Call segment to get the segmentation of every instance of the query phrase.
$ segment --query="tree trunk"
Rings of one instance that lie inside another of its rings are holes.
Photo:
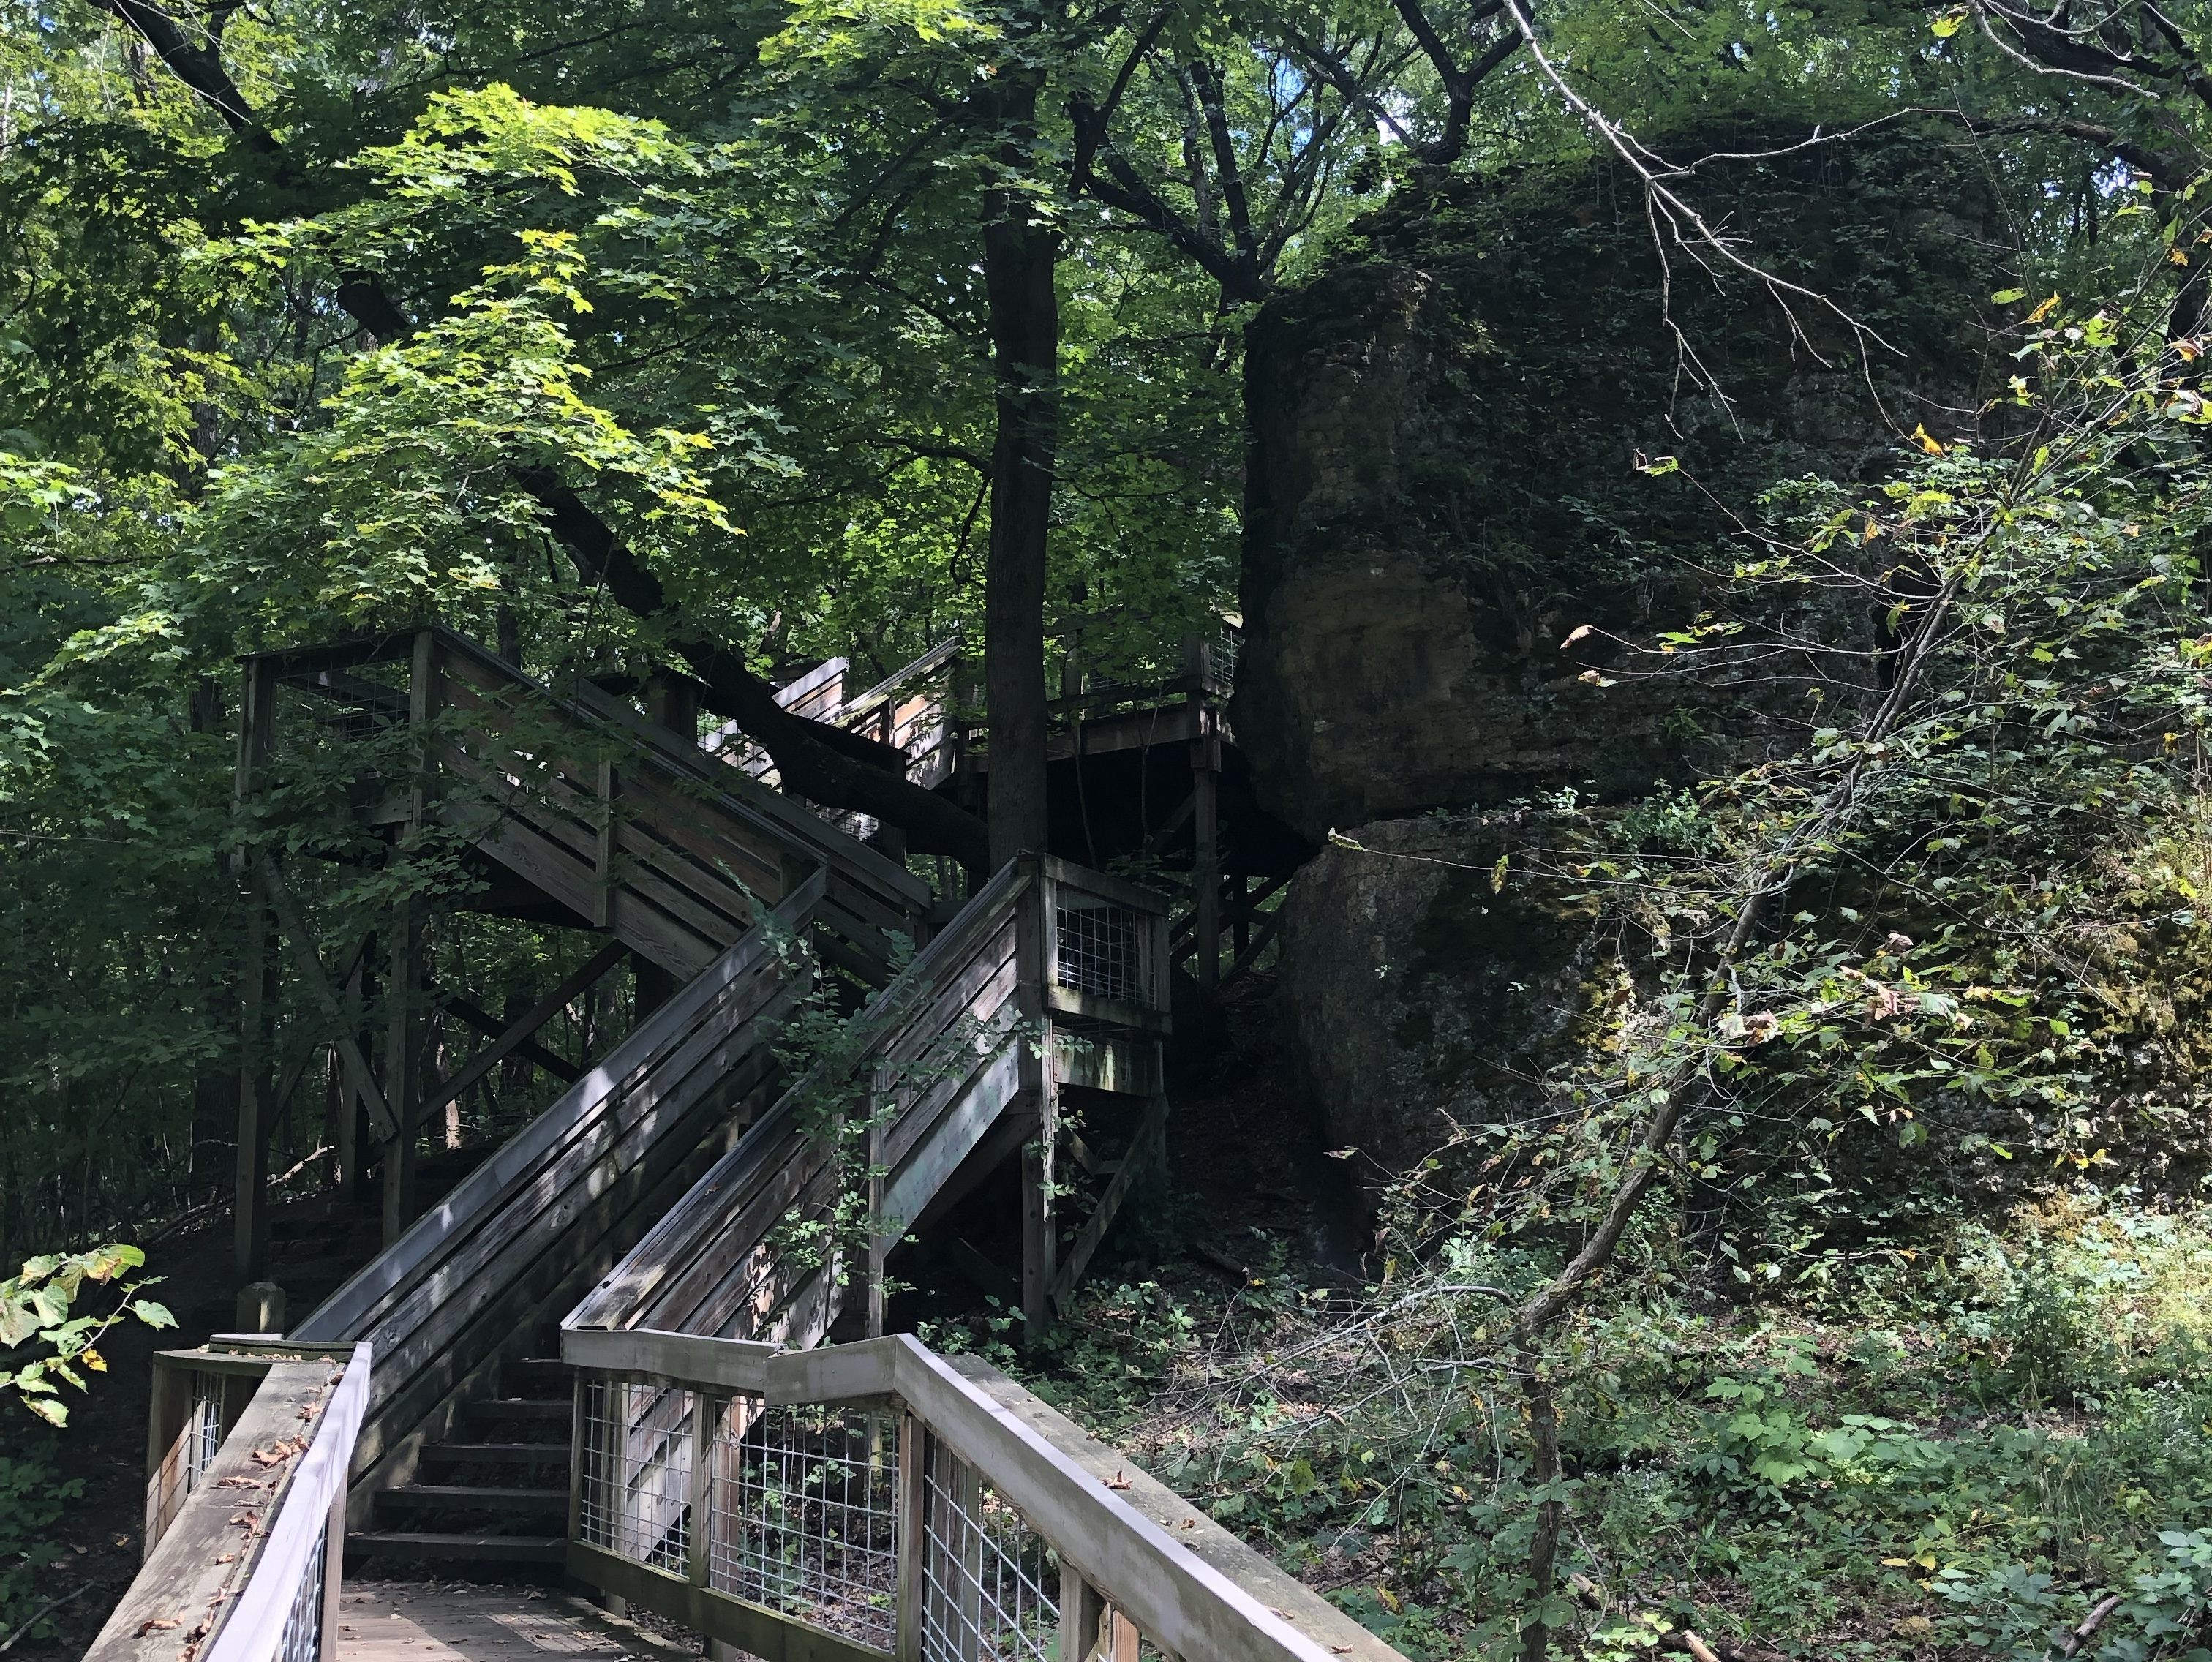
[[[1046,705],[1043,619],[1048,528],[1056,460],[1058,309],[1054,282],[1057,234],[1023,186],[1031,176],[1039,76],[1026,66],[1009,63],[977,100],[980,113],[1000,131],[982,204],[983,259],[996,393],[985,615],[989,861],[994,871],[1023,849],[1043,850],[1047,835]]]

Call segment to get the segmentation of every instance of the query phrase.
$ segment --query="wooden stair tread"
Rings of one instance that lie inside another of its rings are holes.
[[[454,1506],[529,1507],[566,1505],[567,1489],[454,1484],[408,1484],[381,1493],[377,1499],[402,1503],[440,1504]]]
[[[549,1419],[568,1417],[573,1410],[573,1402],[565,1398],[528,1398],[514,1397],[483,1399],[467,1404],[468,1413],[505,1417]]]
[[[566,1541],[561,1537],[506,1536],[491,1534],[403,1531],[349,1532],[346,1538],[347,1553],[386,1551],[524,1562],[560,1562],[565,1556]]]
[[[562,1443],[459,1442],[425,1445],[421,1452],[420,1459],[449,1464],[475,1461],[488,1463],[543,1464],[557,1461],[565,1464],[571,1451]]]

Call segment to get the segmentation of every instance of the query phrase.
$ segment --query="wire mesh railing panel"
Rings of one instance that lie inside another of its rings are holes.
[[[274,1662],[317,1662],[321,1650],[325,1565],[329,1543],[329,1527],[326,1522],[295,1589]]]
[[[654,1568],[682,1574],[687,1570],[693,1485],[692,1391],[669,1386],[615,1379],[585,1378],[578,1381],[580,1410],[578,1536],[584,1542]]]
[[[1046,1543],[974,1469],[933,1437],[924,1476],[920,1649],[922,1662],[1051,1662],[1058,1651],[1058,1561]]]
[[[1152,921],[1139,911],[1103,898],[1062,888],[1054,907],[1057,947],[1054,968],[1057,983],[1092,995],[1133,1004],[1148,1005],[1152,1002],[1152,969],[1148,926]]]
[[[192,1393],[184,1448],[184,1490],[188,1494],[194,1490],[220,1448],[222,1440],[222,1415],[226,1380],[222,1373],[197,1370],[191,1375]]]
[[[896,1641],[898,1422],[893,1415],[813,1405],[763,1407],[741,1397],[718,1411],[709,1518],[708,1586],[863,1644],[889,1651]]]
[[[1234,685],[1243,642],[1243,630],[1223,620],[1210,645],[1208,667],[1212,679],[1217,685],[1227,687]]]

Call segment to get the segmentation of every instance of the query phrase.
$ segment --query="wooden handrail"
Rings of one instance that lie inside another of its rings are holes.
[[[586,682],[563,694],[448,627],[433,624],[428,629],[442,651],[450,652],[571,717],[617,728],[627,740],[718,798],[726,811],[756,822],[908,911],[919,915],[931,904],[929,886],[881,853],[859,843],[785,796],[732,770]],[[410,658],[419,630],[407,630],[249,656],[248,661],[270,663],[281,679]]]
[[[702,1008],[775,949],[774,944],[757,930],[731,947],[710,970],[681,989],[547,1108],[468,1175],[392,1245],[346,1282],[295,1330],[294,1337],[307,1342],[331,1342],[349,1337],[396,1292],[416,1278],[453,1239],[484,1215],[522,1176],[567,1137],[635,1072],[697,1020]],[[817,872],[772,913],[785,931],[801,933],[822,895],[823,879]]]
[[[563,1329],[562,1358],[579,1370],[580,1404],[596,1376],[642,1381],[712,1397],[755,1397],[764,1408],[781,1404],[848,1405],[876,1412],[886,1400],[910,1417],[900,1453],[909,1460],[915,1430],[946,1448],[1048,1545],[1063,1564],[1060,1621],[1073,1620],[1068,1591],[1077,1582],[1167,1654],[1196,1662],[1395,1662],[1400,1654],[1134,1464],[978,1358],[940,1356],[909,1335],[793,1352],[757,1344],[665,1332],[593,1332]],[[651,1570],[572,1536],[568,1568],[577,1578],[607,1584],[661,1611],[753,1639],[781,1627],[787,1654],[852,1653],[856,1648],[797,1616]],[[917,1519],[902,1512],[898,1552],[901,1596],[943,1597],[943,1588],[908,1586],[923,1578]],[[717,1480],[694,1464],[684,1475],[695,1485]],[[1088,1638],[1062,1655],[1088,1656]]]
[[[379,1356],[365,1432],[356,1450],[358,1510],[374,1490],[408,1482],[422,1440],[443,1434],[467,1401],[487,1390],[501,1362],[521,1358],[538,1324],[554,1320],[693,1185],[723,1147],[744,1104],[733,1099],[773,1076],[769,1033],[799,996],[810,970],[803,956],[785,959],[769,929],[756,928],[651,1015],[608,1056],[299,1325],[300,1339],[374,1341]],[[801,934],[821,901],[826,876],[817,869],[775,911],[782,930]]]
[[[917,658],[897,669],[878,683],[841,705],[834,719],[842,726],[874,709],[900,689],[945,666],[954,657],[962,643],[962,635],[957,631],[933,645]]]
[[[1156,1035],[1167,1030],[1164,896],[1047,855],[1024,855],[1008,862],[866,1010],[838,1056],[805,1074],[568,1317],[568,1327],[625,1330],[654,1327],[802,1343],[827,1328],[846,1301],[848,1278],[866,1286],[877,1314],[884,1259],[987,1139],[1028,1127],[1049,1137],[1054,1088],[1073,1067],[1048,1034],[1054,1017],[1080,1019],[1092,1065],[1073,1082],[1158,1092]],[[867,1094],[883,1117],[867,1134],[868,1265],[782,1265],[772,1241],[791,1208],[818,1221],[836,1203],[834,1152],[812,1141],[800,1121],[805,1105],[872,1071]],[[1056,910],[1071,898],[1102,901],[1132,916],[1127,937],[1133,1001],[1060,985]],[[1111,1185],[1101,1215],[1079,1236],[1064,1275],[1045,1263],[1028,1299],[1042,1323],[1048,1297],[1066,1297],[1130,1184]],[[917,1084],[902,1075],[919,1062],[942,1074]],[[1142,1120],[1154,1143],[1163,1139],[1159,1115]],[[1098,1067],[1099,1053],[1121,1058]]]
[[[179,1654],[197,1654],[208,1662],[272,1662],[311,1574],[322,1578],[313,1607],[319,1631],[334,1638],[349,1458],[367,1403],[372,1351],[365,1343],[338,1357],[263,1342],[251,1354],[170,1353],[173,1371],[262,1372],[258,1386],[88,1651],[86,1662],[173,1662]]]

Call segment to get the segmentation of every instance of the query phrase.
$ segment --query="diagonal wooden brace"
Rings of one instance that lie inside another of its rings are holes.
[[[463,1094],[517,1050],[551,1056],[528,1042],[530,1035],[629,955],[629,948],[618,940],[609,943],[496,1038],[454,1076],[437,1086],[426,1099],[423,1113],[430,1114]],[[563,1059],[552,1056],[556,1075],[564,1070],[570,1083],[578,1075]]]
[[[359,1045],[357,1036],[346,1030],[346,1019],[341,998],[328,979],[312,935],[307,930],[296,902],[273,861],[264,861],[259,868],[263,887],[284,935],[289,936],[303,961],[308,989],[319,1011],[338,1035],[335,1042],[355,1081],[369,1117],[374,1135],[379,1141],[388,1141],[399,1131],[398,1122]]]

